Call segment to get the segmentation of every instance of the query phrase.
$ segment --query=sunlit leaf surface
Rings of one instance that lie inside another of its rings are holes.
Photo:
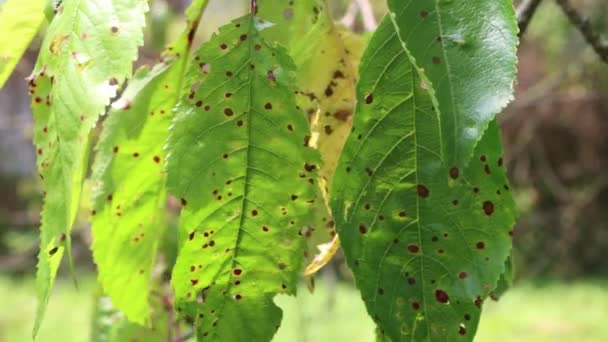
[[[207,4],[207,0],[199,0],[194,2],[187,12],[188,25],[176,42],[163,55],[163,62],[152,69],[143,68],[138,71],[110,112],[97,148],[97,153],[93,169],[94,190],[93,229],[93,255],[98,268],[100,282],[116,307],[132,321],[141,324],[148,323],[149,311],[150,276],[156,261],[156,252],[166,224],[165,207],[167,197],[164,146],[169,133],[169,127],[174,116],[173,109],[179,99],[185,71],[188,64],[193,35],[197,28],[199,18]]]
[[[304,242],[301,233],[308,225],[312,205],[315,200],[316,177],[318,160],[316,151],[306,146],[305,142],[310,133],[309,124],[304,113],[296,108],[293,64],[285,49],[265,43],[259,32],[268,24],[248,14],[223,27],[196,53],[195,62],[187,73],[186,85],[190,90],[179,103],[168,146],[169,188],[181,199],[183,206],[180,225],[181,245],[172,280],[175,292],[177,311],[196,323],[199,339],[230,341],[269,341],[281,322],[281,311],[272,301],[277,293],[294,294],[299,273],[302,269]]]
[[[44,206],[41,216],[41,240],[38,260],[37,281],[39,305],[34,334],[39,327],[63,253],[70,250],[70,233],[80,201],[81,186],[86,170],[90,141],[90,133],[98,118],[103,112],[120,85],[132,72],[131,62],[137,57],[137,49],[143,42],[143,29],[147,2],[142,0],[115,0],[109,1],[94,0],[90,1],[64,1],[54,9],[56,13],[49,27],[34,70],[29,82],[35,126],[34,141],[37,151],[37,167],[44,184],[45,194]]]

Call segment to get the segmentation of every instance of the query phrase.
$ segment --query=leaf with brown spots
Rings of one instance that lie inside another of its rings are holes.
[[[169,134],[169,127],[174,116],[172,110],[181,95],[179,86],[183,81],[185,70],[190,60],[190,32],[196,29],[200,18],[207,4],[207,0],[196,0],[188,10],[188,25],[177,40],[163,55],[164,62],[149,70],[146,66],[139,70],[109,113],[98,145],[93,171],[93,203],[96,215],[92,217],[93,254],[98,270],[98,277],[105,293],[110,296],[115,306],[125,314],[130,321],[143,325],[149,323],[150,310],[149,306],[150,278],[155,263],[157,249],[166,227],[165,207],[167,198],[166,175],[163,169],[165,158],[164,144]],[[120,103],[131,103],[126,110]],[[112,193],[112,200],[108,202],[107,195]]]
[[[493,121],[474,151],[476,157],[462,165],[450,163],[444,151],[441,120],[445,116],[438,108],[434,90],[422,70],[414,65],[391,20],[387,16],[372,38],[362,61],[354,129],[347,141],[337,169],[330,198],[344,252],[370,314],[383,332],[393,341],[469,341],[473,338],[481,311],[475,302],[490,295],[504,269],[504,263],[511,250],[510,230],[515,220],[515,205],[509,192],[496,193],[507,181],[504,168],[495,166],[502,153],[497,124]],[[479,155],[485,155],[492,170],[490,174],[484,172],[485,164],[479,161]],[[373,92],[373,101],[364,101]]]
[[[314,223],[307,239],[308,243],[308,261],[312,263],[317,245],[331,241],[335,232],[334,226],[328,223],[333,222],[327,202],[327,196],[339,156],[352,126],[352,116],[355,105],[355,87],[358,63],[365,46],[363,38],[335,24],[329,12],[329,8],[324,0],[307,0],[288,2],[281,0],[259,0],[261,17],[278,24],[263,33],[265,37],[277,39],[288,47],[297,67],[298,106],[307,112],[312,126],[312,135],[306,140],[306,144],[319,150],[323,162],[319,165],[318,200],[315,204]],[[333,254],[325,254],[316,256],[328,262]],[[315,262],[311,267],[319,268],[320,264]]]
[[[71,266],[70,247],[70,232],[78,210],[82,183],[87,169],[91,130],[95,125],[100,114],[104,113],[107,105],[115,95],[120,84],[132,74],[132,62],[136,59],[139,46],[143,44],[143,32],[147,0],[91,0],[87,1],[64,1],[57,4],[56,13],[49,26],[34,69],[29,81],[34,121],[34,143],[40,152],[37,158],[38,171],[42,178],[46,195],[41,216],[41,236],[37,275],[37,284],[39,304],[34,330],[36,334],[46,307],[51,289],[64,251],[68,251],[68,260]],[[63,233],[68,237],[64,242],[57,241]],[[47,252],[56,246],[57,251],[51,255]],[[112,32],[113,27],[119,28],[117,33]]]
[[[172,193],[188,202],[182,209],[180,224],[180,250],[172,276],[176,307],[181,314],[194,318],[199,339],[229,341],[270,341],[281,321],[282,312],[272,301],[277,293],[294,294],[303,263],[304,239],[299,233],[310,224],[311,202],[315,199],[317,151],[303,145],[302,138],[311,134],[305,113],[296,109],[293,77],[295,68],[285,49],[269,44],[260,37],[260,31],[268,25],[252,15],[246,15],[221,28],[194,56],[208,67],[208,72],[195,63],[188,69],[185,87],[194,91],[194,96],[184,95],[176,108],[176,115],[168,143],[168,184]],[[209,106],[208,111],[196,105],[197,100]],[[201,263],[203,267],[192,272],[190,267]],[[247,39],[239,39],[246,33]]]

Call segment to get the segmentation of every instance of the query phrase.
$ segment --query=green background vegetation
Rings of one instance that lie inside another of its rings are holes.
[[[608,294],[606,281],[593,281],[589,280],[563,283],[554,281],[539,283],[521,283],[509,292],[498,302],[488,302],[485,306],[476,341],[485,342],[511,342],[530,341],[539,342],[566,341],[591,342],[608,340],[608,327],[605,323],[608,319]],[[277,302],[284,310],[284,321],[274,340],[278,342],[335,341],[368,342],[374,339],[374,324],[365,312],[365,308],[356,290],[347,284],[332,284],[326,279],[318,279],[316,292],[312,296],[304,286],[299,291],[299,298],[279,297]],[[42,325],[38,341],[43,342],[80,342],[88,339],[94,302],[91,293],[97,288],[94,279],[87,277],[81,280],[79,291],[75,291],[71,282],[63,279],[58,282],[48,309],[48,314]],[[32,277],[17,278],[1,277],[0,282],[0,296],[3,300],[3,307],[12,309],[0,311],[0,341],[29,341],[31,334],[31,326],[36,307]]]

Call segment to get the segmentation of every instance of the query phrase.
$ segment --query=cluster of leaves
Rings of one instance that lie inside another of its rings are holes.
[[[253,0],[251,12],[225,25],[194,53],[191,46],[207,0],[194,0],[186,13],[187,25],[180,37],[163,53],[160,64],[130,73],[143,37],[146,0],[54,1],[38,61],[29,81],[35,124],[38,169],[45,188],[38,269],[39,325],[64,251],[70,260],[70,231],[79,206],[82,183],[86,175],[93,128],[101,115],[108,113],[95,152],[93,167],[92,249],[102,288],[114,306],[103,304],[99,314],[120,315],[120,326],[98,328],[104,340],[120,340],[139,332],[134,324],[150,326],[162,310],[151,295],[158,248],[166,237],[166,204],[170,193],[181,201],[178,254],[171,277],[175,309],[186,322],[194,323],[197,338],[226,341],[270,341],[281,322],[281,310],[272,302],[276,294],[294,294],[306,261],[312,261],[311,273],[319,269],[338,248],[337,233],[369,313],[377,324],[380,337],[389,340],[472,340],[484,299],[501,293],[509,281],[510,235],[516,214],[503,164],[499,132],[495,118],[511,98],[516,69],[517,26],[511,1],[439,2],[388,0],[389,12],[369,41],[333,23],[324,0]],[[33,17],[19,30],[24,40],[1,49],[0,79],[1,83],[43,19],[43,10],[13,0],[3,7],[1,28],[16,26],[8,11],[27,11]],[[312,260],[314,245],[332,239],[324,254]]]

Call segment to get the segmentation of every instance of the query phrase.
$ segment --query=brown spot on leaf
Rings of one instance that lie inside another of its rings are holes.
[[[359,228],[359,232],[362,234],[366,234],[367,233],[367,229],[365,225],[364,224],[360,224]]]
[[[494,206],[493,202],[489,201],[485,201],[483,204],[483,208],[484,212],[487,216],[491,216],[494,212],[495,207]]]
[[[457,179],[459,176],[459,169],[456,167],[452,167],[449,172],[451,178],[453,179]]]
[[[421,184],[420,184],[418,185],[417,186],[417,192],[419,196],[423,198],[427,198],[428,197],[430,193],[429,189],[425,186]]]
[[[448,294],[444,291],[440,289],[439,289],[435,291],[435,296],[438,302],[445,304],[449,302],[449,298]]]

